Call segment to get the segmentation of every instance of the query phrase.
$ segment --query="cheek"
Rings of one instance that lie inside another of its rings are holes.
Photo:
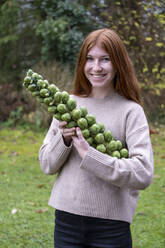
[[[115,75],[116,73],[113,67],[111,66],[110,66],[106,68],[107,72],[108,70],[111,75]]]
[[[84,67],[84,74],[86,75],[89,69],[89,67],[87,63],[86,63]]]

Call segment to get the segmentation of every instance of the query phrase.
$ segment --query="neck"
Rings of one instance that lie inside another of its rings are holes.
[[[92,88],[92,90],[90,95],[92,98],[103,99],[108,96],[112,95],[114,92],[115,91],[113,87],[106,89],[96,88]]]

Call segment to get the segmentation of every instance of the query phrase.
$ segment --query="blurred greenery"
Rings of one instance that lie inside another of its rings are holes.
[[[6,120],[9,116],[11,111],[17,111],[19,106],[23,106],[23,112],[35,111],[37,105],[26,104],[25,94],[22,91],[22,80],[28,68],[37,68],[40,73],[40,66],[42,63],[42,72],[47,71],[48,65],[52,68],[57,67],[61,68],[58,77],[54,78],[47,73],[46,75],[49,80],[50,76],[53,83],[55,80],[61,89],[69,89],[72,84],[75,63],[81,43],[85,36],[92,30],[106,27],[114,29],[119,34],[126,46],[135,67],[142,91],[145,109],[151,121],[158,121],[159,117],[158,112],[160,112],[161,119],[165,119],[165,101],[164,97],[165,89],[164,47],[165,15],[165,3],[163,0],[139,1],[120,0],[116,1],[112,0],[43,0],[2,0],[0,3],[0,62],[1,66],[0,75],[0,111],[1,121]],[[63,84],[61,79],[63,70],[68,80]],[[17,97],[13,97],[9,104],[8,95],[17,92]]]

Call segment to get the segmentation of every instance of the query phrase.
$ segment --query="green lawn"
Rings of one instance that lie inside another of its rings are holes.
[[[13,129],[5,128],[0,130],[0,248],[43,248],[53,248],[54,209],[47,206],[47,204],[53,184],[56,176],[45,176],[40,169],[38,158],[38,151],[42,143],[45,133],[38,133],[31,131],[20,129]],[[162,126],[159,130],[159,134],[153,134],[152,139],[155,162],[155,174],[152,185],[141,194],[138,206],[132,226],[132,232],[134,244],[134,248],[165,248],[165,131]]]

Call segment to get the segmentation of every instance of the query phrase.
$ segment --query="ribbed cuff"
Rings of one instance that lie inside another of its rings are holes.
[[[59,151],[61,154],[67,152],[69,152],[70,151],[72,147],[72,143],[71,142],[70,146],[66,146],[65,144],[61,133],[59,129],[55,135],[53,135],[51,142],[51,146],[49,150],[50,153],[54,148],[55,146],[56,148],[57,153]]]
[[[88,151],[85,156],[80,165],[80,168],[85,169],[89,171],[94,172],[94,174],[98,175],[105,174],[107,171],[107,167],[112,168],[114,168],[114,164],[117,159],[117,158],[109,156],[110,155],[104,154],[98,151],[94,148],[93,147],[89,147]]]

